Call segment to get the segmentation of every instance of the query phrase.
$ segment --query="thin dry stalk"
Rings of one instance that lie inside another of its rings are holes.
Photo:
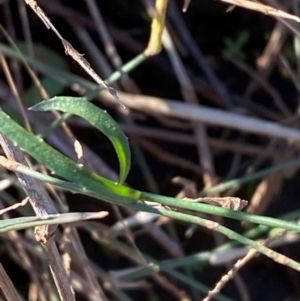
[[[268,43],[263,52],[257,60],[257,66],[260,77],[266,80],[276,65],[278,60],[278,56],[288,36],[288,28],[280,22],[278,21],[273,29],[272,34]],[[245,93],[247,97],[251,97],[251,96],[258,87],[259,83],[254,81],[249,84]]]
[[[226,209],[236,210],[237,211],[241,210],[248,205],[248,201],[235,197],[228,196],[226,197],[202,197],[193,199],[187,198],[183,198],[191,202],[199,202],[209,204],[216,206],[219,206]]]
[[[169,236],[165,231],[156,225],[152,223],[147,223],[143,225],[143,227],[151,237],[152,238],[162,247],[174,258],[182,258],[184,255],[183,249],[181,245],[180,241],[176,241]],[[167,224],[168,225],[169,225],[171,221],[170,218]],[[159,225],[159,220],[158,223]]]
[[[96,29],[104,45],[105,52],[107,56],[115,68],[119,69],[123,66],[123,62],[114,44],[111,36],[103,19],[102,15],[95,1],[96,0],[85,0],[96,27]],[[141,92],[139,88],[136,84],[128,74],[124,74],[120,80],[121,83],[124,90],[131,93],[138,94]]]
[[[264,89],[273,99],[275,104],[279,109],[282,113],[284,117],[288,117],[292,114],[290,110],[283,100],[278,91],[267,82],[266,77],[262,75],[262,77],[260,72],[256,72],[248,65],[240,61],[228,57],[228,61],[229,60],[238,68],[244,72],[251,77],[253,83],[256,83],[256,87],[260,87]],[[250,97],[246,93],[246,97]]]
[[[162,43],[168,54],[173,67],[181,87],[183,98],[188,102],[193,104],[197,104],[198,102],[196,95],[191,82],[182,62],[175,48],[171,38],[166,28],[164,28],[162,36]],[[200,163],[203,170],[203,179],[206,187],[212,186],[215,181],[215,172],[212,157],[210,150],[208,146],[206,130],[202,123],[198,122],[192,122],[192,124],[196,137],[199,156]],[[154,15],[154,9],[152,3],[148,0],[144,0],[145,5],[147,8],[149,15]]]
[[[53,240],[54,234],[57,226],[53,225],[54,226],[46,226],[36,227],[35,231],[36,239],[44,246],[46,255],[61,298],[62,300],[71,301],[75,301],[74,296],[70,286],[69,280],[62,265],[61,259],[54,241]],[[44,217],[50,214],[56,214],[57,212],[43,187],[33,178],[22,174],[16,173],[16,175],[29,199],[32,206],[35,211],[36,215]],[[20,163],[28,167],[26,160],[21,151],[17,148],[7,139],[4,136],[0,135],[0,143],[6,155],[9,159]]]
[[[18,92],[17,88],[15,84],[7,63],[6,62],[5,58],[2,53],[1,51],[0,53],[0,64],[2,65],[2,69],[6,77],[8,82],[10,83],[10,88],[20,108],[21,113],[24,120],[25,126],[28,131],[31,131],[31,127],[26,114],[25,109],[20,96]],[[0,24],[1,28],[3,27]]]
[[[223,126],[257,134],[286,139],[296,142],[300,142],[300,132],[299,130],[284,126],[276,123],[265,121],[259,119],[228,112],[222,110],[205,107],[200,105],[196,106],[194,105],[166,99],[149,96],[138,96],[122,92],[118,92],[120,97],[126,106],[130,108],[145,112],[152,115],[158,115],[179,118],[185,120],[195,120],[200,121],[206,124],[211,124],[215,126]],[[108,104],[112,104],[113,98],[107,93],[101,93],[100,98]]]
[[[17,209],[19,207],[24,206],[28,203],[29,199],[27,196],[23,201],[20,202],[10,206],[4,209],[1,209],[0,211],[0,215],[2,215],[7,212],[13,210]]]
[[[263,214],[280,193],[285,178],[285,174],[282,172],[278,172],[270,175],[264,178],[257,187],[254,192],[252,196],[250,205],[247,209],[247,212],[255,214]],[[290,148],[283,153],[279,153],[277,158],[273,162],[274,165],[278,164],[282,164],[287,162],[296,155]],[[292,170],[291,173],[296,172]]]
[[[49,99],[49,95],[45,89],[42,85],[39,79],[36,75],[35,73],[26,61],[24,58],[23,60],[22,60],[26,69],[31,77],[39,92],[42,98],[47,99]],[[19,110],[21,110],[22,115],[24,115],[25,124],[27,125],[27,129],[31,130],[30,129],[30,124],[28,121],[28,112],[25,113],[23,104],[17,99],[20,98],[18,91],[13,87],[15,86],[10,75],[10,72],[6,71],[7,75],[7,77],[10,81],[11,90],[15,91],[14,95],[19,105]],[[67,123],[63,123],[62,126],[69,138],[74,144],[75,146],[75,143],[79,143],[74,136],[72,132],[66,124]],[[19,50],[15,43],[7,33],[5,29],[3,28],[1,24],[0,25],[0,29],[1,31],[12,46],[19,52]],[[60,117],[60,114],[57,112],[52,113],[58,118]],[[44,172],[46,173],[45,169]]]
[[[184,4],[182,10],[184,12],[186,12],[190,4],[191,0],[184,0]]]
[[[94,240],[106,245],[110,247],[109,248],[118,252],[133,262],[139,265],[144,266],[144,261],[138,256],[132,253],[125,249],[124,249],[110,241],[110,235],[107,239],[104,235],[100,235],[98,230],[94,229],[92,229],[89,227],[90,228],[86,228],[86,229],[94,239]],[[185,291],[178,288],[173,284],[165,277],[157,274],[156,274],[151,275],[151,276],[155,282],[171,293],[176,299],[181,300],[191,300],[191,299]]]
[[[258,251],[254,249],[250,249],[245,256],[237,261],[229,272],[221,278],[219,282],[216,285],[214,289],[209,292],[206,298],[201,301],[208,301],[210,300],[219,293],[221,289],[225,286],[227,282],[231,280],[237,273],[239,269],[240,269],[253,258],[254,258],[254,256],[258,255]],[[282,230],[273,237],[271,237],[261,242],[262,245],[267,246],[268,246],[273,243],[279,238],[284,236],[287,232],[284,230]],[[285,264],[286,260],[288,260],[288,259],[285,255],[279,254],[278,258],[278,262]]]
[[[74,31],[81,43],[85,48],[85,50],[89,55],[90,58],[92,58],[93,65],[95,69],[102,77],[107,78],[113,71],[106,58],[99,48],[99,47],[92,38],[90,34],[87,29],[80,25],[79,25],[72,20],[67,19],[70,26]],[[120,89],[120,85],[118,83],[114,83],[113,85],[116,89]]]
[[[88,291],[93,292],[94,296],[97,297],[97,300],[108,300],[103,291],[97,280],[97,276],[90,263],[83,246],[80,240],[77,230],[71,228],[70,231],[70,236],[73,248],[77,257],[76,264],[81,267],[84,278],[88,283],[88,287],[89,285]],[[73,260],[73,263],[75,263],[75,260]]]
[[[242,267],[249,261],[257,254],[257,251],[253,249],[251,249],[246,256],[242,259],[238,260],[238,261],[229,272],[220,279],[220,281],[216,284],[215,288],[208,293],[207,297],[202,300],[204,301],[209,301],[219,293],[221,289],[225,286],[225,284],[233,278],[241,267]]]
[[[11,258],[27,272],[30,277],[30,280],[35,286],[39,296],[39,300],[43,301],[48,299],[45,297],[50,295],[46,288],[47,284],[51,286],[49,281],[48,283],[44,281],[45,273],[41,273],[39,263],[40,265],[40,260],[37,260],[37,257],[33,258],[28,250],[29,249],[36,249],[36,244],[33,244],[34,238],[27,239],[22,236],[19,232],[15,231],[11,231],[3,235],[3,237],[6,243],[8,253],[9,253]],[[38,252],[43,256],[44,252]],[[56,291],[55,288],[54,286],[54,291]]]
[[[12,301],[21,301],[21,300],[13,284],[3,267],[1,263],[0,264],[0,287],[3,293],[7,300]]]
[[[145,127],[137,125],[130,125],[120,124],[123,130],[127,135],[131,136],[135,136],[157,140],[169,141],[170,142],[187,145],[195,145],[196,143],[195,139],[193,136],[186,134],[181,134],[174,131],[163,130],[155,128]],[[230,151],[235,153],[253,156],[261,156],[269,158],[274,158],[274,151],[270,150],[266,152],[266,148],[258,146],[244,143],[218,139],[214,138],[209,138],[209,144],[213,149],[216,153],[223,151]],[[74,124],[80,125],[80,120]],[[85,123],[83,126],[86,127]]]
[[[26,5],[25,5],[23,0],[18,0],[19,12],[19,13],[21,17],[22,26],[20,27],[22,28],[24,37],[26,42],[27,52],[31,57],[35,57],[33,43],[28,17],[28,15],[26,9]]]
[[[300,18],[294,15],[285,12],[279,9],[274,8],[270,6],[262,4],[258,2],[251,1],[245,0],[221,0],[219,1],[223,2],[238,6],[251,10],[257,11],[264,14],[276,17],[292,20],[298,22],[300,22]]]
[[[47,137],[48,142],[55,147],[61,152],[67,155],[75,161],[78,159],[76,153],[74,150],[74,146],[77,140],[76,139],[65,123],[63,123],[63,128],[68,136],[67,138],[61,129],[57,129],[55,133],[49,133]],[[118,176],[116,172],[111,169],[100,157],[99,154],[95,154],[88,146],[83,143],[81,143],[85,158],[89,160],[85,160],[84,164],[86,168],[117,182]],[[46,128],[44,127],[53,121],[44,116],[40,118],[36,115],[37,114],[33,115],[29,110],[27,115],[32,125],[33,123],[37,132],[41,132]],[[5,98],[2,100],[11,107],[18,112],[20,109],[15,104],[16,102],[10,91],[7,87],[0,83],[0,96]],[[64,125],[67,127],[65,129]]]
[[[105,49],[109,58],[110,58],[113,64],[116,68],[120,68],[122,64],[121,58],[119,56],[105,25],[100,12],[97,7],[93,1],[88,0],[87,4],[96,25],[97,30],[105,46]],[[86,31],[82,28],[73,24],[72,25],[75,31],[84,44],[88,45],[88,50],[93,52],[93,57],[100,58],[99,62],[102,62],[100,67],[107,78],[112,71],[109,65],[102,54],[96,46]],[[122,85],[123,83],[124,90],[133,92],[134,93],[138,93],[140,92],[133,81],[128,76],[124,76],[121,80]],[[144,225],[144,229],[155,239],[156,239],[162,236],[156,234],[163,231],[157,227],[153,224]],[[134,122],[129,114],[129,110],[120,112],[123,113],[121,117],[127,124],[133,124]],[[126,234],[134,248],[138,251],[138,249],[135,245],[133,238],[129,238],[133,235],[128,231],[126,229]],[[122,217],[117,214],[119,220],[122,224]],[[113,207],[116,212],[119,210],[113,205]],[[160,240],[158,242],[164,242],[166,241]],[[169,250],[173,250],[173,248],[169,248]],[[169,245],[168,243],[164,245]],[[132,139],[132,143],[134,142]]]
[[[13,20],[12,13],[10,8],[10,4],[8,1],[4,1],[1,6],[3,11],[4,17],[4,21],[7,31],[12,38],[16,40],[16,36],[15,23]],[[16,85],[21,92],[23,89],[23,82],[21,68],[20,63],[16,60],[12,60],[10,65],[16,84]]]
[[[64,47],[66,54],[71,56],[99,85],[101,85],[110,92],[114,99],[121,103],[115,90],[104,82],[98,74],[94,70],[90,65],[88,61],[83,57],[83,54],[81,54],[65,39],[62,36],[54,26],[43,10],[39,6],[35,0],[24,0],[31,8],[36,14],[43,22],[47,29],[52,29],[53,31],[61,41]],[[122,104],[123,108],[126,107]]]
[[[218,97],[219,102],[224,106],[229,108],[233,106],[233,102],[232,97],[229,93],[225,86],[217,76],[214,71],[208,63],[205,57],[196,43],[188,29],[186,23],[184,22],[182,14],[178,10],[176,6],[173,1],[170,1],[170,7],[169,12],[171,20],[173,25],[176,29],[180,39],[181,39],[184,46],[191,57],[193,57],[195,63],[198,68],[203,72],[211,86],[211,87],[216,93]],[[190,2],[186,0],[185,5],[189,5],[186,2]],[[195,85],[195,89],[198,87]]]
[[[59,294],[62,300],[71,301],[75,300],[70,285],[69,280],[61,263],[61,259],[54,241],[53,240],[57,225],[53,225],[49,226],[35,227],[35,234],[37,241],[41,243],[44,246],[46,255],[56,284],[58,289]],[[50,214],[56,214],[57,211],[43,186],[42,186],[33,178],[22,174],[16,173],[17,177],[29,199],[32,206],[37,216],[44,217]],[[29,161],[17,147],[12,142],[2,135],[0,133],[0,144],[6,155],[9,160],[17,162],[27,166]],[[17,90],[11,76],[6,64],[1,64],[5,67],[8,81],[11,89]],[[2,63],[5,57],[1,56]]]
[[[291,66],[286,57],[282,54],[280,54],[279,57],[279,66],[284,68],[289,78],[290,78],[298,92],[299,95],[300,93],[300,83],[298,77],[298,76],[293,70]],[[297,118],[298,120],[298,115]]]
[[[196,174],[200,175],[202,172],[201,167],[194,163],[186,159],[182,158],[164,150],[155,144],[151,142],[144,139],[139,139],[139,143],[145,150],[146,151],[150,153],[154,156],[160,161],[169,165],[179,167],[183,169],[191,171]]]
[[[199,102],[197,98],[191,82],[186,71],[182,62],[177,52],[174,47],[172,40],[166,29],[165,29],[163,34],[162,41],[165,48],[168,53],[179,82],[181,86],[183,96],[186,101],[195,105]],[[191,122],[195,133],[198,149],[201,166],[203,170],[203,178],[205,187],[211,187],[215,182],[215,170],[213,161],[211,151],[208,145],[207,137],[207,133],[205,128],[203,124],[199,122]]]

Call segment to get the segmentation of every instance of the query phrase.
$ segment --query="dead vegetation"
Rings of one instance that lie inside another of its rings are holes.
[[[87,0],[76,3],[64,1],[4,1],[0,2],[1,27],[0,61],[1,65],[0,104],[30,131],[41,134],[59,114],[41,116],[26,109],[33,104],[56,95],[93,95],[93,101],[110,111],[130,139],[133,162],[127,185],[146,191],[184,198],[194,198],[209,194],[215,197],[231,195],[250,200],[246,211],[255,214],[279,216],[288,212],[296,219],[298,206],[299,126],[299,5],[297,1],[256,0],[188,1],[169,1],[165,32],[161,32],[162,52],[158,55],[148,44],[151,19],[158,15],[153,1],[101,1]],[[102,221],[38,228],[1,234],[2,250],[0,272],[2,296],[8,300],[19,300],[19,293],[27,300],[54,300],[58,295],[63,300],[137,300],[142,298],[176,300],[295,300],[300,297],[298,273],[261,257],[254,251],[225,240],[219,233],[207,231],[227,222],[240,233],[250,231],[249,236],[265,245],[278,248],[284,255],[277,260],[284,264],[291,258],[300,260],[295,251],[300,236],[282,231],[277,233],[245,223],[241,225],[216,216],[206,228],[181,224],[165,217],[157,217],[104,203],[100,205],[87,197],[67,194],[48,185],[33,182],[31,189],[39,196],[23,202],[26,196],[15,175],[3,167],[1,171],[1,208],[11,208],[1,211],[3,218],[32,215],[32,208],[39,216],[70,211],[109,211],[110,215]],[[93,131],[87,123],[78,117],[72,117],[44,139],[54,147],[88,169],[114,181],[118,179],[115,157],[108,142]],[[25,165],[30,161],[21,151],[3,137],[1,144],[7,156],[6,146],[11,152],[10,158]],[[19,59],[6,49],[7,45],[21,49],[25,57]],[[100,93],[93,81],[106,89]],[[32,165],[34,169],[44,170],[40,165]],[[42,199],[42,207],[33,200]],[[44,245],[43,250],[37,240]],[[242,274],[237,273],[242,266]]]

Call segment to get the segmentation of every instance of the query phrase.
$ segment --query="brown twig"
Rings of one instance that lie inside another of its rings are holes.
[[[2,265],[1,263],[0,265],[0,287],[6,299],[6,300],[15,301],[19,301],[21,300],[13,284]]]
[[[186,101],[193,104],[197,104],[198,100],[189,77],[179,56],[175,48],[171,38],[166,28],[165,28],[162,35],[162,43],[169,56],[171,62],[182,90],[182,95]],[[211,152],[208,146],[207,139],[207,135],[206,130],[204,126],[201,122],[192,122],[192,124],[195,134],[197,142],[197,147],[199,155],[199,159],[201,166],[203,170],[203,179],[206,187],[210,187],[215,181],[215,172]],[[150,0],[144,0],[145,5],[148,11],[148,15],[154,15],[153,7]]]
[[[281,18],[293,20],[297,22],[300,22],[300,18],[296,16],[270,6],[262,4],[258,2],[251,1],[245,0],[220,0],[220,1],[238,6],[251,10],[257,11],[262,13],[268,15]]]
[[[242,267],[258,254],[258,251],[254,249],[249,249],[246,255],[241,259],[240,259],[235,263],[230,271],[220,279],[214,288],[214,289],[209,292],[206,298],[201,301],[210,301],[215,295],[219,293],[222,288],[226,285],[226,283],[232,279]],[[268,246],[267,247],[275,243],[278,238],[285,237],[283,236],[287,233],[285,230],[281,230],[274,236],[267,239],[260,243],[264,246]],[[278,255],[278,262],[282,262],[283,263],[287,261],[288,259],[285,255],[279,254]]]
[[[189,201],[195,202],[199,202],[213,205],[222,207],[222,208],[234,210],[238,211],[243,209],[243,208],[247,206],[248,202],[248,201],[235,197],[228,196],[226,197],[202,197],[193,199],[187,198],[183,198]]]
[[[232,97],[226,88],[226,87],[217,76],[212,68],[211,68],[201,50],[194,40],[183,19],[182,14],[178,10],[176,6],[173,1],[170,1],[170,17],[173,25],[176,29],[178,34],[189,54],[193,58],[196,65],[204,74],[213,89],[219,97],[220,101],[224,106],[229,108],[233,106],[233,102]],[[189,4],[186,0],[185,6]]]
[[[199,105],[197,106],[192,104],[182,103],[178,101],[169,100],[150,96],[138,96],[122,92],[118,92],[120,97],[126,106],[130,108],[145,112],[152,115],[156,115],[174,117],[184,120],[191,120],[200,121],[206,124],[211,124],[215,126],[223,126],[257,134],[286,139],[296,142],[300,142],[300,130],[288,127],[272,122],[266,121],[256,118],[241,115]],[[113,98],[107,93],[101,93],[100,98],[109,104],[112,104]]]
[[[53,240],[54,234],[57,226],[53,225],[54,226],[48,226],[36,227],[35,232],[36,238],[45,248],[45,252],[47,256],[49,265],[50,265],[58,290],[62,300],[69,301],[75,301],[74,296],[68,279],[62,266],[61,259],[54,241]],[[22,185],[24,190],[28,196],[31,204],[37,216],[41,216],[44,217],[50,214],[56,214],[57,212],[43,187],[33,178],[19,173],[16,173],[18,179]],[[4,136],[0,135],[0,143],[7,156],[9,159],[20,163],[27,166],[26,160],[20,150],[16,147],[7,139]]]
[[[126,107],[121,103],[115,90],[102,80],[98,74],[94,70],[90,65],[88,61],[83,57],[84,55],[79,53],[67,40],[62,37],[62,36],[54,26],[43,10],[39,6],[35,0],[24,0],[31,8],[43,22],[47,29],[52,29],[53,31],[61,41],[65,49],[65,53],[70,56],[89,74],[97,83],[101,85],[109,91],[116,101],[122,104],[123,108]]]
[[[61,260],[55,243],[53,239],[57,226],[57,225],[46,226],[46,225],[35,228],[35,234],[36,240],[44,246],[46,255],[47,255],[49,264],[60,296],[62,300],[69,301],[75,300],[71,289],[69,280],[61,264]],[[31,205],[37,216],[44,217],[48,216],[50,214],[56,214],[57,210],[50,199],[45,189],[33,178],[19,173],[15,173],[30,201]],[[0,134],[0,143],[7,157],[11,162],[15,161],[27,166],[29,161],[17,147],[9,140],[4,136]],[[5,68],[8,82],[11,88],[18,93],[8,68]],[[2,63],[5,61],[3,56],[1,56]],[[2,66],[6,67],[6,63]],[[52,257],[54,255],[57,257]]]
[[[216,296],[229,280],[233,278],[241,267],[242,267],[249,261],[257,254],[257,251],[254,249],[250,249],[250,250],[246,256],[242,259],[237,261],[237,262],[228,273],[225,274],[216,285],[215,288],[208,293],[207,297],[202,300],[203,301],[209,301],[215,296]]]

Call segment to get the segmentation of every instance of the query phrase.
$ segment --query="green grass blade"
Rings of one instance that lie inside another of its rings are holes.
[[[226,217],[239,220],[247,221],[252,223],[266,225],[272,227],[284,229],[292,231],[300,232],[300,225],[297,223],[260,215],[251,214],[246,212],[231,210],[221,207],[204,204],[205,203],[192,202],[185,200],[178,199],[171,197],[153,194],[152,193],[142,192],[142,199],[146,201],[149,200],[161,204],[177,208],[181,208],[204,213]]]
[[[131,158],[129,144],[127,138],[119,126],[107,112],[97,107],[82,97],[55,97],[49,100],[41,102],[29,108],[36,111],[42,111],[57,110],[73,114],[81,117],[85,119],[109,138],[113,145],[118,156],[120,167],[120,172],[119,181],[120,183],[124,182],[130,169],[131,162]]]
[[[24,150],[38,161],[44,164],[56,174],[68,180],[75,185],[66,189],[74,188],[84,194],[88,194],[100,199],[117,204],[124,205],[129,205],[136,209],[150,212],[159,213],[160,210],[156,210],[144,204],[137,203],[138,200],[147,201],[152,201],[169,206],[188,209],[194,211],[203,212],[251,222],[280,228],[292,231],[300,232],[300,227],[297,223],[289,222],[268,217],[249,214],[242,212],[234,211],[214,206],[175,199],[175,198],[152,194],[138,191],[111,181],[100,176],[89,172],[83,169],[83,167],[77,164],[53,148],[48,145],[42,140],[27,131],[15,122],[0,109],[0,131],[17,145]]]
[[[37,226],[45,225],[56,224],[70,223],[80,221],[91,219],[96,219],[105,217],[107,214],[107,212],[93,212],[91,213],[83,212],[81,213],[69,213],[49,215],[45,217],[40,217],[34,216],[14,218],[3,220],[0,221],[0,233],[6,232],[14,230],[20,230]]]
[[[77,164],[44,142],[43,139],[37,137],[23,128],[15,122],[6,114],[0,109],[0,132],[15,143],[15,145],[19,147],[38,161],[44,164],[54,173],[78,185],[83,190],[94,191],[102,199],[111,202],[120,204],[137,201],[139,198],[141,193],[128,187],[120,185],[96,174],[86,171],[81,165]]]
[[[88,172],[60,153],[35,136],[24,129],[16,123],[0,109],[0,131],[39,161],[42,162],[54,172],[78,185],[80,191],[111,202],[124,205],[129,205],[133,208],[155,213],[158,213],[168,217],[188,222],[197,224],[222,233],[232,239],[239,241],[240,243],[248,245],[260,252],[280,263],[284,261],[287,266],[300,271],[300,264],[291,259],[284,257],[278,253],[231,230],[214,222],[202,219],[191,215],[173,211],[169,209],[159,208],[152,208],[144,204],[137,202],[139,199],[159,201],[164,204],[172,205],[198,211],[208,212],[208,210],[201,210],[200,205],[162,196],[155,195],[147,193],[143,193],[115,183],[99,176]],[[262,217],[257,216],[255,221],[259,223],[258,219],[260,219],[261,223],[288,229],[294,231],[299,231],[299,225],[270,218]],[[240,212],[240,216],[237,216],[235,211],[222,209],[224,210],[218,214],[240,219],[247,217],[254,221],[252,216]],[[214,206],[206,206],[212,214],[213,212],[210,207],[215,210]],[[31,226],[36,225],[31,221]],[[5,231],[8,231],[6,227]]]

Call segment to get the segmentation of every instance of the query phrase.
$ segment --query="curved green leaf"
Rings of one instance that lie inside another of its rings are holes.
[[[40,111],[57,110],[74,114],[79,116],[85,119],[107,136],[112,143],[119,159],[120,169],[119,181],[120,183],[124,182],[130,169],[131,161],[130,150],[128,140],[119,126],[106,111],[102,110],[86,100],[85,98],[71,97],[65,96],[67,97],[56,97],[39,103],[30,108],[31,110]]]
[[[156,213],[160,213],[167,216],[174,213],[174,218],[180,219],[181,213],[174,212],[167,209],[150,207],[145,204],[137,202],[138,200],[155,202],[176,208],[180,208],[238,219],[269,226],[276,227],[292,231],[300,231],[300,226],[294,222],[289,222],[268,217],[255,215],[244,212],[239,212],[205,204],[191,202],[180,200],[174,198],[152,194],[135,190],[111,181],[100,176],[89,172],[47,144],[41,139],[30,133],[15,122],[6,114],[0,108],[0,132],[33,157],[38,161],[44,164],[56,174],[70,181],[69,185],[58,185],[67,189],[85,194],[117,204],[125,206],[129,205],[139,210]],[[189,216],[191,222],[200,223],[196,221],[197,217]],[[49,182],[55,185],[58,184],[45,178],[44,181]]]
[[[93,191],[95,196],[99,198],[116,204],[125,205],[136,201],[140,198],[141,192],[119,184],[93,173],[91,173],[84,169],[81,165],[77,164],[44,142],[43,139],[37,137],[26,130],[14,121],[0,109],[0,132],[31,156],[49,168],[54,173],[78,185],[82,191]]]

